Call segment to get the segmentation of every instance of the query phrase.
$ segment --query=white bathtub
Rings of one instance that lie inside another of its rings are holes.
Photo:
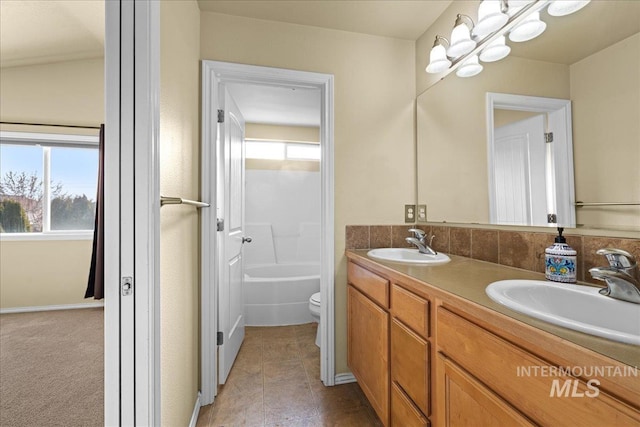
[[[320,264],[272,264],[264,265],[245,266],[244,280],[245,324],[249,326],[262,326],[291,325],[309,323],[314,321],[309,312],[308,304],[310,296],[320,290]]]

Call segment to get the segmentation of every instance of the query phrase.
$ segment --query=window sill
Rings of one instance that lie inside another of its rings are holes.
[[[0,233],[0,241],[72,241],[93,240],[93,231],[73,231],[69,232],[62,231],[58,232],[36,233]]]

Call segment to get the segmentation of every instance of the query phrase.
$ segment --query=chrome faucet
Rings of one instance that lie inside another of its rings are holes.
[[[432,255],[437,255],[437,252],[433,249],[431,247],[432,242],[435,235],[430,236],[427,244],[427,238],[424,230],[412,228],[407,231],[414,233],[414,237],[409,237],[405,238],[406,242],[413,244],[417,247],[420,253]]]
[[[589,271],[594,279],[601,280],[605,282],[608,286],[598,291],[603,295],[629,302],[640,304],[640,276],[637,263],[633,256],[629,253],[623,250],[610,248],[604,248],[595,252],[599,255],[604,255],[607,259],[609,263],[609,267],[599,267],[591,268]]]

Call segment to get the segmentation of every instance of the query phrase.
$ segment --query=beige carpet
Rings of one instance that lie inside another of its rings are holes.
[[[73,310],[9,314],[0,315],[0,426],[40,427],[63,426],[102,426],[104,422],[103,397],[104,346],[103,339],[103,308],[90,308]]]

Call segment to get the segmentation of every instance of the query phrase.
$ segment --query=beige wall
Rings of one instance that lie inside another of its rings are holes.
[[[320,140],[319,127],[295,126],[272,125],[252,123],[246,123],[245,130],[245,137],[248,138],[273,140],[303,142],[314,142],[318,143]]]
[[[198,210],[188,206],[166,206],[161,209],[160,259],[161,315],[161,419],[164,426],[188,426],[198,393],[199,325],[199,233]],[[160,111],[160,186],[161,194],[199,200],[199,10],[196,1],[162,1],[160,10],[161,26]]]
[[[2,121],[13,121],[96,126],[104,122],[104,60],[99,58],[86,60],[68,61],[49,64],[4,68],[0,69],[0,117]]]
[[[215,60],[333,74],[335,78],[335,153],[334,157],[335,177],[335,273],[336,373],[347,372],[346,357],[346,289],[345,226],[349,224],[368,223],[393,224],[403,220],[403,205],[415,200],[414,149],[414,109],[415,87],[414,62],[414,42],[332,30],[202,12],[201,17],[201,58]]]
[[[464,79],[451,75],[418,97],[417,108],[418,204],[427,203],[427,220],[432,221],[444,221],[456,223],[489,223],[486,124],[486,91],[568,99],[569,95],[569,68],[565,65],[509,57],[502,61],[499,70],[488,70],[472,78]],[[519,76],[513,79],[504,76]]]
[[[90,267],[92,240],[87,240],[66,241],[0,241],[0,308],[29,307],[84,303],[94,301],[84,299]]]
[[[11,121],[96,126],[104,121],[104,60],[96,59],[69,61],[47,64],[4,68],[0,69],[0,120]],[[0,308],[6,308],[74,304],[94,301],[84,299],[91,259],[91,240],[70,241],[66,240],[51,241],[33,240],[29,241],[0,241]],[[43,132],[61,132],[61,129],[4,125],[1,129]],[[64,131],[76,133],[81,131],[67,129]]]
[[[640,32],[612,46],[586,58],[570,66],[574,147],[576,200],[587,202],[639,202],[640,195]],[[577,208],[577,222],[594,226],[640,227],[640,207],[615,207],[611,208]]]

